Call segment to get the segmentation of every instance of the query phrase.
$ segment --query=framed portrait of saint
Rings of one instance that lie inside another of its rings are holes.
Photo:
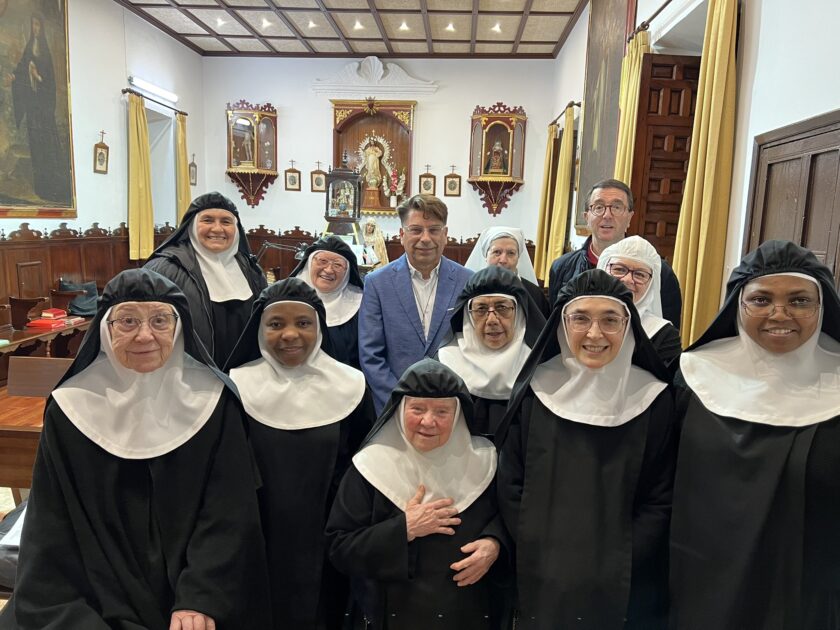
[[[311,192],[326,192],[326,177],[327,173],[322,170],[315,170],[310,172]]]
[[[301,191],[300,171],[293,168],[284,170],[285,190],[288,191]]]
[[[77,217],[73,164],[68,53],[67,0],[34,3],[0,0],[0,41],[9,43],[4,53],[4,81],[0,82],[0,161],[5,175],[0,179],[0,217]],[[94,172],[103,172],[97,163],[100,154],[94,154]],[[107,151],[104,156],[107,170]]]
[[[444,179],[444,196],[450,196],[457,197],[461,196],[461,176],[453,173],[445,176]]]
[[[436,176],[428,172],[420,175],[418,184],[419,193],[424,194],[435,195],[436,191]]]

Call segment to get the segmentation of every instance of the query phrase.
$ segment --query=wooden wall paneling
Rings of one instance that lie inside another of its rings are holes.
[[[59,278],[75,282],[80,282],[85,279],[82,275],[84,263],[84,254],[81,243],[71,239],[49,241],[51,266],[48,278],[50,288],[58,288],[56,284]]]
[[[115,274],[129,266],[126,243],[125,259],[117,259],[115,255],[115,244],[112,238],[86,238],[80,247],[82,258],[82,264],[79,272],[75,275],[78,282],[95,281],[100,291]]]

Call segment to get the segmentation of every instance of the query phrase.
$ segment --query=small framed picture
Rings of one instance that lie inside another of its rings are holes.
[[[188,166],[189,176],[189,182],[191,186],[197,186],[197,165],[194,160],[194,153],[192,159]]]
[[[424,194],[435,195],[436,187],[436,176],[428,172],[420,175],[419,178],[419,193]]]
[[[285,190],[290,191],[301,191],[301,180],[300,176],[301,174],[299,170],[292,168],[284,170],[285,180]]]
[[[93,169],[94,173],[103,174],[108,174],[109,149],[108,145],[103,142],[99,142],[94,145],[94,156]]]
[[[326,172],[319,170],[315,170],[310,172],[311,186],[311,192],[326,192]]]
[[[461,176],[453,173],[445,176],[444,179],[444,196],[450,196],[457,197],[461,196]]]

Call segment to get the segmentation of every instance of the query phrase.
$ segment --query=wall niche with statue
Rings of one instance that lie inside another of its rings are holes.
[[[362,177],[362,195],[361,212],[369,214],[393,214],[398,204],[411,193],[410,184],[412,179],[411,158],[415,101],[378,100],[369,98],[364,100],[331,100],[333,107],[333,165],[341,164],[345,150],[348,157],[348,166],[358,171]]]

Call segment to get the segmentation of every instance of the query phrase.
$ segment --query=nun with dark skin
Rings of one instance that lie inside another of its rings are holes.
[[[154,251],[145,266],[172,280],[185,293],[193,314],[198,335],[218,366],[225,364],[249,317],[253,300],[267,284],[262,271],[250,251],[246,235],[233,202],[216,191],[197,197],[191,204],[176,231]]]
[[[318,239],[304,251],[304,257],[289,276],[299,278],[315,290],[325,307],[328,332],[335,358],[341,362],[359,369],[358,338],[358,311],[361,304],[364,286],[358,268],[357,258],[347,243],[337,236],[331,235]]]
[[[519,615],[516,628],[528,630],[578,629],[583,630],[659,630],[667,627],[667,542],[675,451],[673,402],[666,371],[645,334],[628,288],[601,269],[581,273],[561,289],[553,311],[514,387],[510,408],[495,438],[501,447],[498,478],[500,510],[516,544]]]
[[[672,602],[671,627],[675,630],[838,630],[840,624],[840,360],[840,303],[831,272],[811,252],[791,242],[771,240],[747,255],[730,276],[723,308],[702,337],[682,354],[676,381],[679,406],[684,415],[676,473],[670,550]]]
[[[341,630],[348,594],[348,582],[327,562],[326,518],[341,479],[375,417],[372,398],[361,372],[332,358],[324,306],[314,290],[298,278],[288,278],[266,288],[254,303],[253,313],[228,363],[230,378],[237,384],[247,416],[250,439],[263,484],[259,496],[269,564],[275,629]]]
[[[396,630],[479,630],[500,628],[501,601],[495,586],[507,579],[511,545],[498,513],[495,490],[496,452],[491,442],[474,434],[471,396],[459,377],[437,361],[425,359],[409,367],[398,382],[384,410],[343,479],[331,511],[326,530],[331,540],[330,558],[336,567],[353,579],[355,595],[365,617],[366,628]]]
[[[452,332],[438,351],[437,359],[458,374],[464,381],[473,397],[474,411],[473,425],[479,433],[492,438],[505,413],[515,379],[525,362],[545,323],[541,312],[530,298],[519,277],[504,267],[495,265],[481,269],[468,280],[458,299],[450,323]]]
[[[79,354],[47,402],[22,539],[15,594],[0,615],[0,628],[24,630],[204,630],[270,627],[268,575],[256,494],[257,480],[244,429],[244,414],[233,384],[217,369],[194,333],[190,309],[182,292],[169,280],[144,268],[122,272],[108,283]]]

